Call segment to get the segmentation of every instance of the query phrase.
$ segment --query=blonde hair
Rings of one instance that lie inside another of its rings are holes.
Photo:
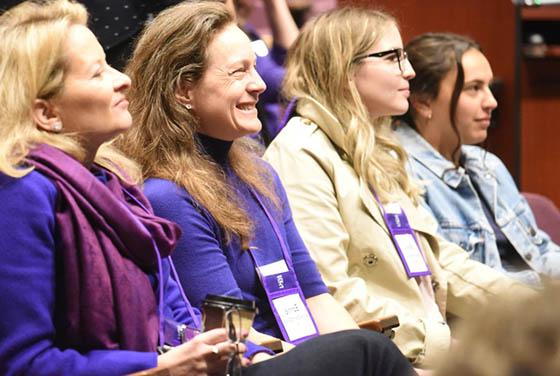
[[[388,117],[372,119],[360,96],[352,77],[358,63],[356,58],[367,54],[382,36],[385,29],[390,25],[396,25],[395,19],[386,13],[366,8],[344,7],[326,13],[309,22],[303,29],[288,55],[286,66],[287,73],[283,84],[283,93],[286,98],[312,98],[327,108],[338,120],[345,132],[344,150],[358,175],[370,184],[384,202],[395,199],[402,190],[417,203],[420,190],[409,178],[405,168],[406,154],[403,149],[393,136]]]
[[[119,146],[142,166],[144,178],[155,177],[167,179],[186,189],[198,203],[207,209],[224,231],[224,240],[229,241],[232,235],[239,236],[245,249],[252,235],[253,225],[234,190],[228,183],[221,167],[199,149],[197,138],[198,119],[177,101],[175,94],[187,83],[194,85],[199,81],[207,69],[208,47],[217,33],[230,25],[234,25],[234,20],[224,5],[217,2],[183,3],[162,12],[149,24],[138,41],[132,57],[126,70],[132,80],[130,95],[130,109],[136,126],[118,140]],[[239,139],[233,142],[228,157],[232,169],[244,182],[255,188],[272,202],[278,205],[269,171],[254,152],[254,146],[249,140]]]
[[[44,143],[62,150],[80,161],[84,161],[85,153],[75,135],[50,133],[37,127],[31,116],[31,108],[35,99],[51,99],[60,94],[64,89],[65,72],[68,67],[64,52],[66,37],[71,25],[87,25],[87,12],[83,5],[67,0],[53,0],[40,3],[27,1],[9,10],[0,16],[0,109],[0,172],[13,177],[22,177],[31,171],[32,167],[24,167],[24,159],[35,145]],[[135,177],[136,165],[109,145],[103,145],[99,150],[94,161],[117,173],[124,172],[131,177]]]

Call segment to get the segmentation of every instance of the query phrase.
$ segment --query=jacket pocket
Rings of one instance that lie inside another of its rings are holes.
[[[454,223],[440,223],[439,231],[446,239],[458,245],[469,253],[470,258],[484,263],[485,258],[483,252],[484,238],[483,231],[478,224],[471,226],[461,226]]]
[[[543,244],[544,240],[539,232],[529,207],[526,201],[522,200],[516,205],[514,209],[516,226],[526,237],[533,245],[539,246]]]

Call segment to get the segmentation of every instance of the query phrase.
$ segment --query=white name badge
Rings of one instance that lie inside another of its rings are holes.
[[[384,209],[387,214],[400,214],[402,213],[402,209],[399,203],[389,203],[384,206]]]
[[[429,269],[427,264],[418,245],[415,240],[411,234],[398,234],[394,235],[395,242],[397,242],[400,249],[403,260],[410,274],[425,273],[429,273]]]
[[[259,270],[262,276],[264,277],[277,274],[288,272],[288,267],[284,259],[281,259],[281,260],[262,266],[259,267]]]
[[[283,325],[290,342],[297,341],[298,339],[318,334],[311,318],[308,310],[298,293],[289,295],[277,298],[272,301]]]

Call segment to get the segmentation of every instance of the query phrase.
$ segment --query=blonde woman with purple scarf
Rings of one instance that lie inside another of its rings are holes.
[[[126,94],[131,79],[106,64],[103,50],[87,26],[87,14],[84,6],[65,0],[56,0],[41,4],[25,2],[0,16],[0,219],[0,370],[1,375],[120,375],[163,365],[190,375],[205,375],[223,371],[234,345],[229,343],[225,329],[210,330],[158,357],[156,349],[163,344],[163,322],[166,317],[197,327],[198,314],[180,295],[179,286],[169,277],[170,265],[167,258],[181,232],[174,223],[154,216],[147,200],[130,181],[137,175],[135,166],[105,143],[132,125]]]

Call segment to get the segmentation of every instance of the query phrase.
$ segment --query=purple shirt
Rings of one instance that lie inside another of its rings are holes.
[[[57,268],[55,246],[57,242],[56,232],[55,209],[58,193],[53,183],[39,172],[33,171],[24,177],[16,179],[0,174],[0,287],[0,313],[0,375],[22,374],[43,375],[120,375],[155,367],[157,363],[157,353],[99,349],[83,353],[58,347],[56,338],[57,328],[62,324],[57,319],[61,307],[56,296],[62,291],[57,286]],[[164,315],[189,325],[193,325],[185,305],[179,297],[179,291],[175,282],[169,278],[169,263],[164,260],[162,281],[166,281]]]
[[[260,332],[281,338],[282,336],[256,272],[253,262],[248,252],[241,250],[239,239],[234,239],[227,245],[222,240],[222,232],[214,218],[192,198],[188,192],[169,181],[161,179],[149,179],[145,185],[145,193],[152,205],[156,214],[180,224],[183,234],[172,257],[189,300],[195,306],[200,307],[207,294],[224,295],[256,301],[259,312],[255,320],[253,327]],[[276,210],[269,207],[277,219],[280,230],[291,253],[295,271],[306,299],[328,291],[295,226],[285,192],[277,176],[269,165],[273,174],[275,187],[281,203],[281,210]],[[251,215],[255,227],[254,238],[250,244],[259,248],[254,252],[262,252],[262,263],[276,262],[283,257],[279,242],[264,212],[250,193],[248,187],[235,175],[229,173],[229,181],[237,190],[245,206],[246,212]],[[227,153],[229,146],[225,146],[227,150],[218,151]]]

